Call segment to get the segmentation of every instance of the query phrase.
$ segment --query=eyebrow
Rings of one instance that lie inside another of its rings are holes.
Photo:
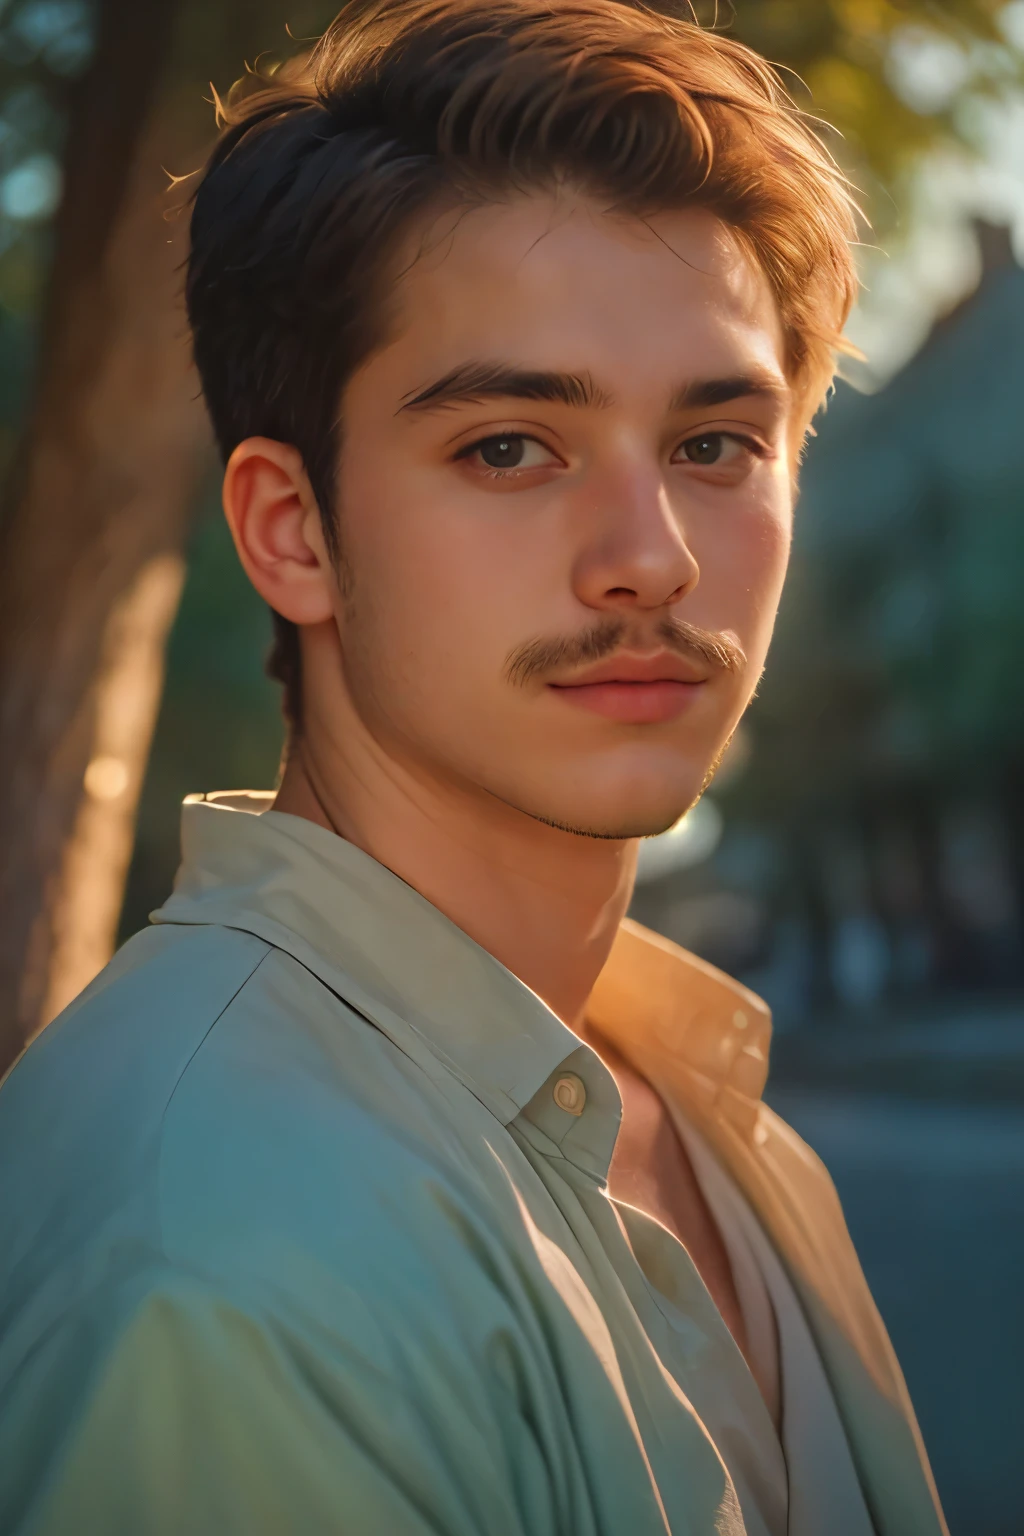
[[[758,370],[751,373],[722,378],[692,381],[679,387],[670,398],[670,410],[675,412],[712,407],[747,398],[763,398],[776,401],[782,407],[791,400],[791,388],[781,376],[767,370]]]
[[[503,363],[469,362],[455,368],[422,390],[405,398],[399,408],[399,412],[441,409],[458,403],[472,403],[495,398],[505,398],[554,402],[577,408],[605,407],[611,403],[610,397],[599,387],[588,373],[576,374],[567,372],[529,369]]]
[[[508,363],[471,362],[459,365],[423,389],[404,398],[396,414],[408,411],[427,411],[498,398],[554,402],[577,408],[605,408],[613,404],[613,397],[596,383],[590,374],[524,368]],[[708,408],[744,398],[768,398],[783,406],[790,400],[790,388],[782,377],[765,369],[748,373],[713,379],[690,381],[678,387],[670,397],[669,410],[675,412]]]

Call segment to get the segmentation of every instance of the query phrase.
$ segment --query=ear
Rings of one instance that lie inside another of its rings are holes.
[[[319,510],[298,450],[289,445],[266,438],[252,437],[237,445],[229,459],[223,480],[223,507],[241,563],[254,587],[273,609],[299,626],[319,623],[332,618],[338,582],[323,537]]]

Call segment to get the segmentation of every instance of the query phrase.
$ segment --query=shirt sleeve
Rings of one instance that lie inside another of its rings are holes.
[[[543,1487],[542,1460],[525,1425],[511,1428],[484,1412],[460,1362],[435,1360],[420,1348],[398,1353],[358,1297],[338,1328],[316,1332],[231,1299],[203,1281],[173,1273],[150,1279],[129,1301],[124,1294],[98,1295],[64,1322],[30,1364],[6,1410],[18,1425],[18,1487],[8,1489],[9,1536],[330,1536],[534,1536],[554,1529]],[[426,1369],[408,1369],[407,1359],[426,1361]]]

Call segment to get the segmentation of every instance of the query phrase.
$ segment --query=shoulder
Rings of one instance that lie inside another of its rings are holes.
[[[214,928],[148,930],[130,940],[90,987],[28,1047],[0,1087],[0,1166],[19,1172],[0,1186],[0,1290],[15,1308],[59,1309],[103,1262],[102,1255],[159,1243],[151,1198],[161,1122],[177,1084],[216,1023],[258,969],[270,946],[249,934]]]
[[[754,1207],[792,1269],[799,1274],[817,1296],[826,1299],[837,1315],[846,1309],[852,1297],[855,1310],[860,1310],[866,1286],[834,1183],[822,1159],[778,1113],[761,1103],[752,1143],[752,1161],[756,1174],[752,1183],[734,1167]]]
[[[208,1034],[265,959],[270,946],[250,934],[218,928],[148,929],[129,941],[93,983],[23,1053],[0,1086],[0,1162],[25,1168],[36,1196],[44,1192],[49,1177],[71,1175],[75,1161],[86,1155],[101,1163],[115,1152],[122,1160],[132,1149],[133,1137],[145,1140],[154,1120],[159,1120],[180,1078]]]
[[[791,1186],[802,1191],[813,1191],[826,1200],[834,1201],[838,1211],[838,1200],[831,1177],[823,1161],[813,1149],[782,1116],[762,1101],[759,1107],[755,1140],[764,1158],[772,1164]]]
[[[491,1222],[491,1196],[474,1170],[473,1151],[495,1124],[449,1074],[432,1077],[292,958],[248,933],[213,927],[151,929],[128,944],[96,984],[27,1051],[0,1092],[0,1160],[26,1173],[0,1193],[0,1284],[34,1336],[89,1287],[124,1266],[164,1264],[264,1306],[286,1305],[323,1318],[362,1295],[392,1314],[410,1306],[415,1292],[440,1294],[438,1267],[472,1269],[465,1232]]]
[[[144,1084],[157,1095],[175,1081],[209,1029],[267,956],[270,945],[249,933],[217,927],[166,927],[146,929],[130,940],[79,997],[39,1035],[17,1061],[0,1087],[0,1137],[31,1135],[37,1108],[43,1103],[71,1111],[85,1102],[91,1106],[120,1091],[129,1077],[137,1093]]]
[[[127,1134],[162,1112],[183,1072],[209,1032],[266,958],[270,946],[250,934],[219,928],[148,929],[128,942],[99,976],[22,1054],[0,1086],[0,1159],[12,1158],[30,1169],[38,1188],[51,1168],[63,1161],[72,1141],[80,1152],[88,1141],[98,1155],[114,1133]]]

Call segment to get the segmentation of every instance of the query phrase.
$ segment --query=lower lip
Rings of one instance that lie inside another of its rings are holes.
[[[693,702],[703,684],[666,680],[648,682],[633,682],[617,681],[571,686],[550,685],[553,691],[569,702],[606,718],[629,724],[648,724],[663,723],[679,717]]]

